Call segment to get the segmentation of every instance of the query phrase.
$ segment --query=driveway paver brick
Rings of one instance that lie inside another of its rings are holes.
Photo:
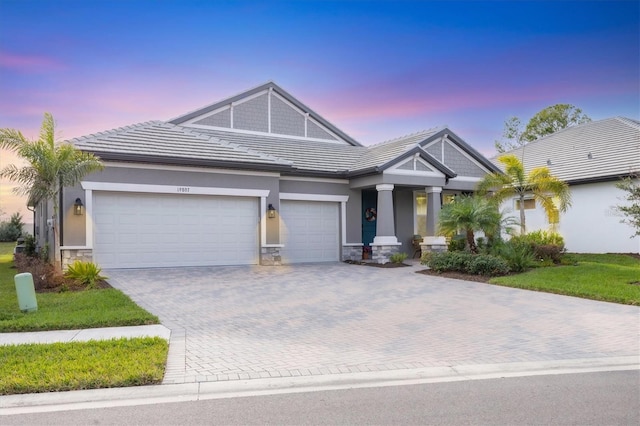
[[[157,315],[172,332],[164,383],[180,383],[367,372],[446,366],[629,356],[638,356],[640,349],[640,309],[635,307],[416,274],[419,267],[384,269],[338,263],[271,267],[219,267],[113,270],[106,271],[112,285],[122,290],[144,308]]]

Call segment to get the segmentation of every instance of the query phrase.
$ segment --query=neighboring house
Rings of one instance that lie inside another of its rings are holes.
[[[443,201],[458,193],[472,191],[480,177],[499,169],[447,128],[435,128],[365,148],[277,85],[271,82],[168,121],[147,122],[70,140],[78,148],[98,155],[107,166],[104,171],[87,176],[79,186],[63,189],[61,236],[63,265],[77,258],[91,259],[105,268],[265,264],[336,261],[362,258],[363,247],[370,248],[374,259],[384,263],[394,251],[413,252],[413,235],[436,236],[437,214]],[[51,231],[44,219],[49,216],[44,205],[38,208],[41,245]],[[83,206],[74,214],[76,199]]]
[[[617,117],[583,124],[565,129],[530,143],[521,148],[508,152],[522,158],[527,171],[544,165],[556,176],[569,184],[573,205],[564,213],[560,214],[557,223],[550,223],[542,208],[530,200],[525,200],[527,231],[542,229],[556,229],[564,238],[568,251],[583,253],[640,253],[640,237],[630,238],[635,229],[620,221],[624,218],[615,207],[624,203],[625,192],[615,187],[622,177],[640,176],[640,121]],[[513,199],[506,207],[512,209],[517,218],[517,202]]]

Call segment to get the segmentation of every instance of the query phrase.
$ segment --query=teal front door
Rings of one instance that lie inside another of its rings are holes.
[[[365,249],[368,248],[370,243],[372,243],[376,235],[377,205],[377,191],[373,190],[362,190],[362,239]]]

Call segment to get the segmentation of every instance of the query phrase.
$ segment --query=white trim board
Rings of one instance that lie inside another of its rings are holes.
[[[208,130],[214,130],[232,133],[236,133],[261,136],[275,138],[279,138],[295,140],[304,140],[342,145],[350,145],[342,139],[337,140],[314,138],[303,136],[297,136],[278,133],[271,133],[231,128],[194,124],[182,124],[183,127],[190,128]],[[223,138],[225,136],[209,135],[230,143]]]
[[[280,176],[280,181],[300,181],[309,182],[324,183],[345,184],[349,184],[349,179],[320,178],[310,177],[286,176]]]
[[[88,190],[130,192],[155,193],[193,195],[210,195],[233,196],[256,197],[267,197],[271,190],[234,188],[201,187],[195,186],[167,185],[133,184],[123,183],[101,182],[95,182],[83,181],[81,184],[83,189]]]
[[[317,194],[293,193],[282,193],[282,191],[279,195],[280,200],[287,200],[310,201],[317,201],[340,202],[347,202],[350,196],[344,195],[339,195]]]
[[[121,163],[109,161],[105,161],[104,164],[107,168],[111,167],[122,168],[128,168],[154,170],[175,171],[196,172],[218,174],[241,175],[269,177],[279,178],[280,174],[276,172],[266,172],[246,171],[218,168],[217,169],[198,167],[177,166],[167,165],[158,165],[138,163]]]

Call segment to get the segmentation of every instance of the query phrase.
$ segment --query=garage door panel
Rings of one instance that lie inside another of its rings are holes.
[[[323,202],[283,200],[280,205],[281,229],[281,240],[284,245],[282,252],[283,261],[289,263],[339,261],[339,204],[334,202]]]
[[[255,264],[258,260],[258,202],[257,198],[179,195],[96,192],[94,196],[95,225],[94,230],[94,252],[96,261],[103,267],[150,267],[246,264]]]

